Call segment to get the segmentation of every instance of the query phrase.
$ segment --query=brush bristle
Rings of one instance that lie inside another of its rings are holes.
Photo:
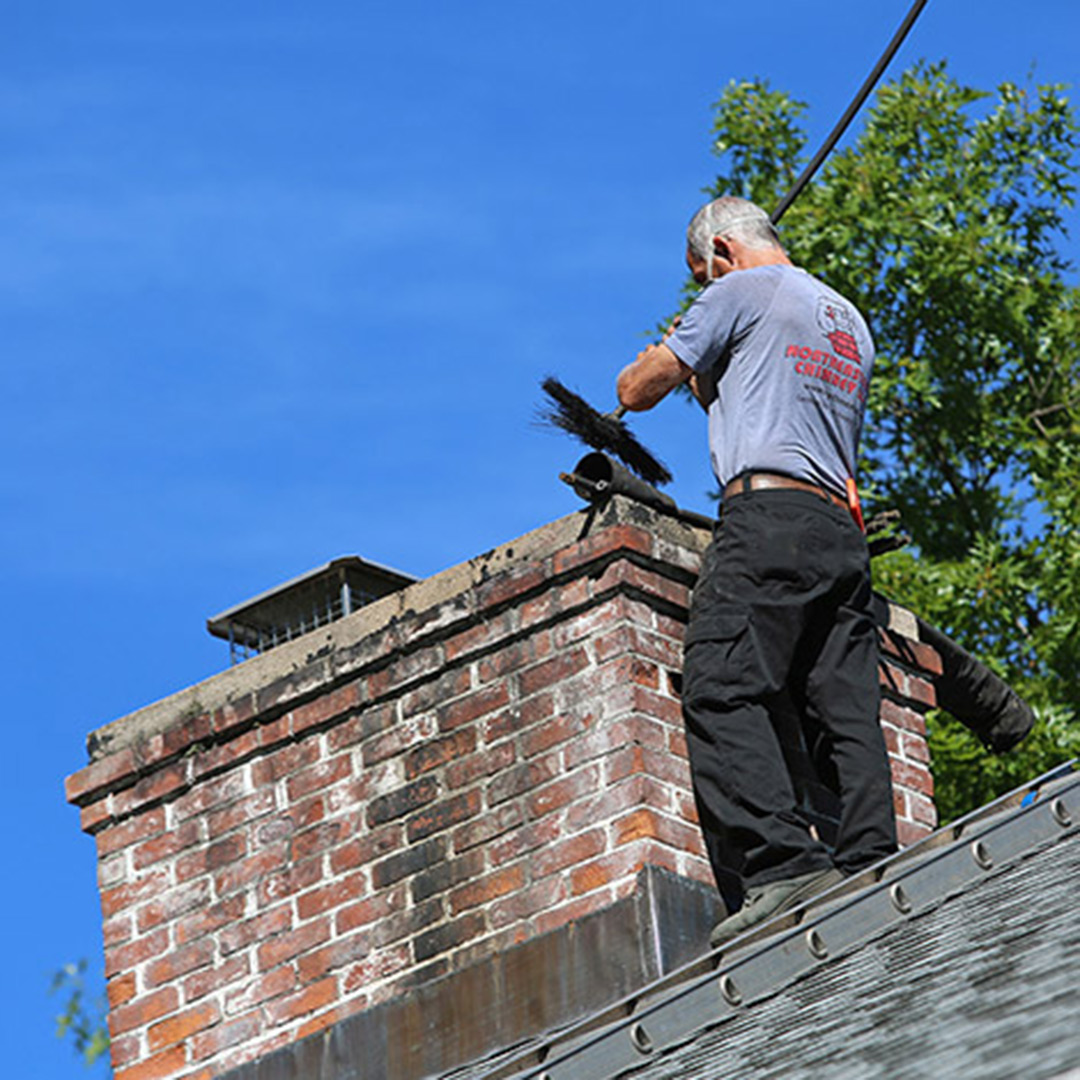
[[[548,376],[540,385],[556,405],[541,411],[540,419],[574,436],[595,450],[611,452],[620,458],[625,465],[649,483],[656,485],[668,484],[672,478],[670,471],[644,447],[621,420],[599,412],[553,377]]]

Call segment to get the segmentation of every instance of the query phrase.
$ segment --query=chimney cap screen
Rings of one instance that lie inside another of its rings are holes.
[[[234,663],[293,639],[352,613],[360,607],[406,587],[419,579],[413,576],[355,556],[343,556],[237,605],[207,620],[207,629],[213,635],[229,642],[231,659]]]

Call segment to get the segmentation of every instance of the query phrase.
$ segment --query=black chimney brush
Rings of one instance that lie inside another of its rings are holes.
[[[539,412],[541,422],[554,426],[574,436],[595,450],[610,452],[620,458],[626,466],[651,485],[669,484],[673,478],[671,472],[641,444],[621,419],[622,408],[612,413],[600,413],[550,375],[541,384],[542,388],[555,404]]]

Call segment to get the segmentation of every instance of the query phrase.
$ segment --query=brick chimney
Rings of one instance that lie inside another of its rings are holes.
[[[364,1076],[401,1079],[433,1075],[574,1019],[701,954],[718,903],[695,820],[678,699],[682,636],[698,559],[710,535],[701,518],[649,508],[620,496],[600,510],[583,510],[401,591],[102,728],[89,737],[90,764],[67,781],[67,795],[97,843],[113,1057],[116,1080]],[[905,845],[930,832],[935,820],[923,714],[932,703],[937,656],[917,639],[915,619],[890,607],[883,620],[883,724],[892,760],[901,837]],[[798,762],[802,751],[794,735],[790,746],[808,812],[827,836],[832,798]]]

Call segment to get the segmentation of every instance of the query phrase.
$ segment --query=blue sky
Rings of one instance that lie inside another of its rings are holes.
[[[678,303],[683,229],[715,167],[707,146],[711,104],[727,81],[761,75],[809,103],[811,143],[827,133],[906,12],[909,0],[667,4],[628,0],[550,0],[534,5],[477,1],[149,3],[5,0],[0,9],[0,409],[0,574],[5,602],[2,645],[10,676],[3,920],[7,974],[5,1057],[10,1074],[49,1080],[83,1071],[53,1034],[49,974],[67,960],[87,956],[100,986],[101,943],[93,845],[62,798],[63,777],[84,765],[86,732],[224,668],[228,648],[205,632],[206,617],[338,555],[355,554],[428,576],[577,508],[557,476],[580,456],[573,442],[533,425],[541,378],[553,372],[601,408],[613,403],[613,376],[646,342],[645,331]],[[968,5],[932,0],[891,71],[919,58],[948,59],[954,76],[988,88],[1006,79],[1076,82],[1080,11],[1074,0]],[[634,425],[677,474],[671,493],[686,507],[708,510],[703,425],[676,400]]]

